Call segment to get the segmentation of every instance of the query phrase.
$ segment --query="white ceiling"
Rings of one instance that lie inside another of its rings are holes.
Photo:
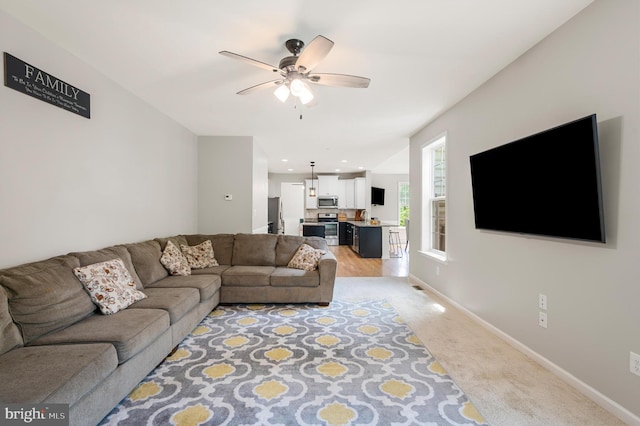
[[[294,0],[0,0],[0,8],[27,24],[198,135],[252,135],[268,156],[270,173],[307,173],[310,161],[316,161],[315,172],[354,172],[360,166],[378,173],[408,173],[408,138],[589,4],[592,0],[343,0],[306,1]],[[274,78],[269,72],[217,54],[224,49],[274,65],[290,53],[283,46],[288,38],[299,38],[308,44],[318,33],[334,41],[336,46],[314,72],[342,73],[370,77],[371,83],[367,89],[314,86],[319,104],[312,108],[294,109],[291,101],[282,105],[269,90],[244,96],[235,95],[238,91]]]

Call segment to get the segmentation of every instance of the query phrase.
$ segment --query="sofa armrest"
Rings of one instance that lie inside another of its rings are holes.
[[[327,250],[318,262],[318,268],[320,279],[320,303],[322,304],[326,303],[327,305],[332,301],[337,269],[337,260],[335,256],[332,252]]]

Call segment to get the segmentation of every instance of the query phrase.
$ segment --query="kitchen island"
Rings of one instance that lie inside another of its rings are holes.
[[[390,228],[399,226],[397,223],[384,221],[382,222],[362,221],[346,221],[346,227],[348,238],[348,244],[350,244],[352,249],[362,257],[369,258],[377,258],[390,259],[389,234]]]

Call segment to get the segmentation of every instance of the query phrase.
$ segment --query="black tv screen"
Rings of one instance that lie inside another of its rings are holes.
[[[385,188],[371,187],[371,204],[374,205],[384,205],[385,192]]]
[[[605,243],[605,236],[596,114],[588,116],[474,155],[470,157],[475,227],[479,229],[511,232],[601,242]]]

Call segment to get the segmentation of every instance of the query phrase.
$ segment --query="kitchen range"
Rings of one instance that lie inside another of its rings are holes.
[[[317,218],[317,222],[307,222],[303,223],[303,236],[319,236],[325,238],[328,245],[339,245],[339,232],[338,213],[318,213]]]

